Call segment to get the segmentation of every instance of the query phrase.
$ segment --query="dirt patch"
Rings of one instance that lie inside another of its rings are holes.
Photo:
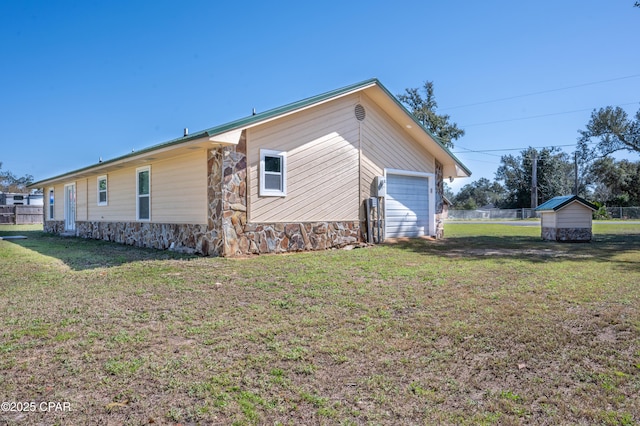
[[[476,256],[525,256],[529,255],[533,256],[552,257],[590,258],[594,255],[586,254],[577,254],[559,250],[547,249],[504,249],[482,248],[476,249],[454,249],[446,253],[445,256],[455,257],[467,255]]]

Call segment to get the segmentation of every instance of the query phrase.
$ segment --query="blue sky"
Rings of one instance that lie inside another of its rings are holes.
[[[114,1],[26,1],[0,2],[0,85],[0,159],[4,168],[18,175],[31,174],[38,180],[96,163],[100,157],[107,159],[181,136],[184,127],[197,131],[262,111],[376,76],[394,94],[433,80],[440,113],[448,113],[467,133],[452,150],[473,172],[472,178],[456,180],[454,190],[481,177],[493,178],[502,154],[516,154],[527,147],[574,145],[593,108],[619,104],[631,114],[640,109],[640,8],[633,7],[634,0],[544,0],[533,2],[507,0],[465,1],[325,1],[321,2]],[[564,151],[572,153],[574,146],[565,146]]]

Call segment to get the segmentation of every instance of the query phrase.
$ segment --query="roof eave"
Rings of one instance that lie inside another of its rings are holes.
[[[169,150],[178,145],[183,145],[189,143],[195,144],[205,141],[210,141],[208,135],[204,132],[198,132],[191,135],[176,139],[136,151],[117,157],[94,164],[49,178],[35,182],[27,186],[28,189],[41,188],[45,186],[50,185],[62,180],[67,180],[76,176],[88,173],[96,173],[105,168],[118,164],[131,162],[148,155],[159,152]]]
[[[554,200],[553,198],[535,209],[535,211],[542,212],[555,212],[562,209],[571,203],[576,202],[594,211],[598,211],[598,207],[578,196],[574,195],[560,203],[552,206],[553,207],[548,207],[544,208],[544,205]]]

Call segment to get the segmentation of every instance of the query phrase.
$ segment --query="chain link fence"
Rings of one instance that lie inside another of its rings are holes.
[[[536,217],[534,209],[498,209],[476,210],[452,210],[450,209],[448,213],[448,220],[506,220],[512,220],[534,218]]]
[[[606,210],[609,217],[613,219],[640,219],[640,207],[606,207]]]
[[[448,220],[511,220],[535,218],[538,217],[533,209],[498,209],[476,210],[454,210],[450,209],[448,213]],[[640,207],[606,207],[607,215],[612,219],[635,220],[640,219]]]

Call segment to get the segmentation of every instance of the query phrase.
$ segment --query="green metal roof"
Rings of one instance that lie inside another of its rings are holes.
[[[29,188],[38,188],[44,183],[57,180],[66,176],[81,173],[99,167],[158,150],[177,145],[204,137],[210,137],[241,128],[247,127],[253,124],[285,114],[355,91],[362,90],[368,87],[377,86],[387,94],[415,123],[420,128],[432,138],[456,163],[460,165],[467,174],[471,176],[471,171],[446,148],[440,139],[434,135],[408,111],[402,103],[381,84],[377,78],[372,78],[367,80],[327,92],[246,117],[217,126],[145,148],[128,154],[75,170],[53,177],[41,180],[30,185]]]
[[[576,201],[595,211],[599,209],[595,206],[582,198],[575,195],[568,195],[566,196],[557,196],[547,201],[539,206],[534,210],[539,211],[557,211],[574,201]]]

